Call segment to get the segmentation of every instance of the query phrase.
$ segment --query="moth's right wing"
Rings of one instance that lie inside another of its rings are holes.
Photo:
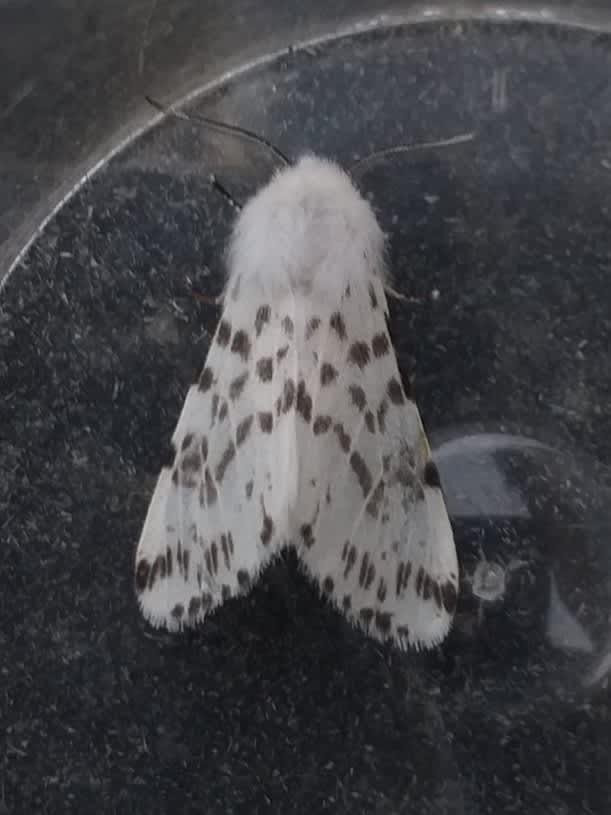
[[[295,349],[285,309],[275,310],[270,303],[228,299],[199,381],[190,387],[148,510],[136,553],[135,582],[139,604],[144,617],[154,626],[174,630],[201,622],[209,610],[234,594],[246,591],[270,557],[286,542],[289,506],[294,499],[297,475],[293,405],[296,395],[292,382],[296,366]]]

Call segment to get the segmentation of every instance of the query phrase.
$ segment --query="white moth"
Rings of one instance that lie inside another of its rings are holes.
[[[142,614],[155,626],[175,630],[200,623],[211,610],[230,597],[247,591],[269,560],[284,546],[295,545],[302,563],[337,607],[375,638],[395,640],[396,644],[429,647],[443,640],[451,624],[458,591],[458,568],[454,540],[439,481],[416,405],[405,391],[389,335],[383,234],[370,207],[338,166],[310,155],[280,172],[241,210],[229,245],[227,286],[223,298],[223,312],[198,383],[191,385],[147,514],[136,555],[135,585]]]

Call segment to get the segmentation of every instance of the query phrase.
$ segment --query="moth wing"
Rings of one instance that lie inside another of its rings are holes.
[[[296,365],[294,346],[283,328],[281,318],[269,305],[229,301],[218,326],[199,381],[190,387],[172,439],[171,451],[157,481],[137,548],[135,574],[136,591],[142,613],[152,625],[174,630],[201,622],[208,611],[236,593],[246,591],[264,565],[286,540],[289,504],[296,489],[296,460],[294,422],[290,411],[283,411],[290,371]]]
[[[298,422],[300,461],[299,518],[300,528],[299,542],[302,559],[325,593],[355,622],[376,637],[427,648],[444,639],[451,625],[458,589],[458,568],[455,544],[439,480],[415,401],[406,396],[387,327],[387,307],[382,285],[372,284],[366,292],[353,289],[336,311],[319,310],[317,331],[306,341],[302,357],[307,391],[312,400],[312,420]]]

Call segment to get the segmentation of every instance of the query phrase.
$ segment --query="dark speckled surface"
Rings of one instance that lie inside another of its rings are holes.
[[[456,628],[437,652],[402,654],[379,646],[349,628],[300,575],[291,555],[275,564],[249,598],[231,602],[194,634],[171,636],[152,632],[139,618],[132,588],[132,555],[166,441],[174,427],[188,384],[201,367],[218,314],[192,296],[192,288],[215,295],[222,285],[222,250],[233,212],[207,181],[212,171],[242,199],[270,175],[271,158],[255,146],[210,133],[199,124],[168,119],[117,157],[66,204],[10,279],[0,302],[0,718],[0,812],[413,813],[601,814],[610,811],[611,714],[607,676],[611,666],[611,384],[611,212],[611,44],[605,36],[543,28],[452,25],[391,30],[318,47],[254,70],[197,103],[201,111],[259,130],[293,156],[309,147],[347,165],[371,149],[465,136],[457,145],[415,150],[374,166],[360,179],[388,233],[396,286],[413,300],[393,306],[398,355],[413,372],[420,408],[433,440],[456,531],[463,578]]]

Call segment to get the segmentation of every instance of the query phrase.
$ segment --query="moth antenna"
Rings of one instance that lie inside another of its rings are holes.
[[[348,173],[356,180],[369,170],[373,164],[384,161],[393,156],[400,154],[431,149],[447,147],[472,141],[476,135],[475,131],[471,131],[450,138],[418,143],[398,145],[380,150],[375,151],[359,159],[353,163]]]
[[[252,142],[262,145],[267,149],[285,166],[292,166],[292,162],[282,151],[266,138],[242,126],[229,124],[200,114],[188,114],[178,110],[172,105],[165,107],[160,103],[148,95],[144,95],[147,102],[156,109],[166,115],[171,115],[176,118],[188,121],[195,121],[203,124],[214,130],[232,135],[241,137],[246,140]]]
[[[232,208],[239,212],[242,208],[242,204],[236,200],[223,184],[218,180],[214,174],[211,174],[210,178],[211,186],[225,198]]]

